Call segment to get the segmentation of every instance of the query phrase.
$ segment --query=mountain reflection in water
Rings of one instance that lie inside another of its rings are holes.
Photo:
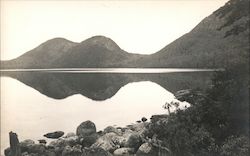
[[[30,71],[20,72],[2,72],[2,76],[6,76],[11,77],[18,80],[27,85],[35,89],[41,93],[51,98],[58,99],[63,99],[69,96],[76,94],[80,94],[93,100],[105,100],[112,97],[118,92],[120,88],[132,82],[149,81],[154,82],[158,84],[167,90],[173,93],[179,90],[186,89],[191,89],[198,88],[205,89],[210,86],[211,82],[211,77],[213,72],[183,72],[157,73],[97,73],[65,72],[46,72]]]
[[[20,140],[29,139],[37,140],[41,138],[43,134],[57,130],[61,130],[65,132],[72,132],[82,121],[89,120],[94,122],[99,130],[111,125],[115,124],[119,126],[124,126],[139,119],[144,116],[148,118],[152,115],[166,113],[168,112],[161,107],[164,103],[174,100],[174,94],[177,90],[198,88],[205,89],[210,86],[213,72],[199,72],[141,73],[93,73],[67,72],[21,71],[1,72],[1,98],[1,128],[1,154],[8,145],[8,132],[13,131],[18,132]],[[10,78],[18,79],[17,81]]]

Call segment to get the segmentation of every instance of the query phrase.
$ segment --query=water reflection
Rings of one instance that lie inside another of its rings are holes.
[[[14,131],[18,133],[20,140],[29,139],[37,140],[42,138],[45,133],[57,130],[63,130],[65,133],[75,131],[77,126],[83,121],[90,120],[96,123],[97,129],[102,129],[110,125],[124,126],[138,120],[144,116],[148,118],[152,115],[165,113],[168,112],[161,107],[167,101],[171,102],[174,98],[173,94],[167,91],[157,84],[148,81],[144,82],[131,83],[121,88],[114,97],[104,101],[95,101],[78,94],[69,97],[62,100],[53,99],[43,95],[31,88],[13,79],[4,77],[6,78],[1,78],[2,87],[1,88],[2,91],[1,96],[1,148],[2,152],[8,145],[8,131]]]
[[[185,89],[200,88],[205,89],[210,85],[212,72],[206,72],[170,73],[151,74],[119,73],[114,74],[100,73],[84,73],[44,72],[3,72],[2,75],[7,76],[14,78],[31,87],[35,89],[41,93],[49,97],[56,99],[62,99],[75,94],[80,94],[91,99],[96,100],[105,100],[115,95],[121,87],[129,83],[133,82],[146,81],[150,81],[158,84],[167,90],[173,93],[179,90]]]
[[[199,87],[204,89],[210,85],[212,72],[176,73],[146,74],[141,73],[139,74],[132,73],[128,74],[115,73],[117,74],[100,73],[96,74],[92,73],[79,73],[27,72],[3,72],[1,79],[1,154],[8,145],[8,131],[14,131],[18,133],[21,141],[28,138],[35,140],[41,139],[43,134],[57,130],[63,130],[65,133],[75,131],[76,127],[83,121],[87,120],[91,120],[96,123],[98,129],[102,129],[110,125],[124,126],[138,120],[144,116],[148,118],[155,114],[168,113],[161,107],[165,102],[174,100],[173,93],[179,90]],[[185,103],[180,106],[184,107]]]

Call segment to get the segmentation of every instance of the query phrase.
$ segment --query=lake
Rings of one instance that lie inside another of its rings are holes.
[[[90,120],[94,122],[99,131],[110,125],[119,126],[124,126],[134,123],[144,117],[149,118],[155,114],[164,114],[168,112],[161,107],[167,102],[177,101],[174,96],[174,92],[184,89],[192,89],[196,88],[205,89],[211,85],[211,80],[214,70],[208,69],[135,69],[89,69],[86,68],[82,69],[62,69],[40,70],[34,69],[1,71],[1,154],[9,144],[8,133],[12,131],[17,133],[20,141],[27,139],[32,139],[35,141],[42,139],[44,134],[52,131],[61,130],[66,133],[75,131],[78,125],[83,121]],[[183,108],[190,104],[183,102],[180,107]],[[171,111],[175,111],[173,107]]]

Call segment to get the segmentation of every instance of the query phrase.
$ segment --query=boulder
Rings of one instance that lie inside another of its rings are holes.
[[[53,147],[57,146],[65,146],[70,145],[68,146],[73,146],[79,143],[79,139],[78,136],[74,136],[66,138],[61,138],[57,140],[53,141],[48,145]]]
[[[48,148],[53,149],[57,155],[61,155],[62,153],[62,152],[67,145],[66,141],[62,139],[58,139],[58,140],[53,141],[49,143]]]
[[[144,122],[148,121],[147,120],[147,118],[146,117],[142,117],[141,121]]]
[[[105,128],[103,132],[104,134],[108,133],[113,132],[119,135],[123,134],[122,133],[121,130],[119,130],[116,128],[112,126],[109,126]]]
[[[107,133],[99,138],[97,140],[91,147],[92,148],[101,148],[112,153],[114,151],[118,148],[120,148],[121,145],[126,141],[124,137],[120,136],[119,137],[116,133],[112,132],[111,133]]]
[[[41,144],[46,144],[48,142],[44,139],[40,139],[37,141]]]
[[[156,149],[149,143],[145,143],[143,144],[139,147],[139,148],[136,153],[136,156],[158,156],[158,153]]]
[[[127,125],[127,129],[128,128],[133,131],[136,132],[140,132],[144,130],[145,128],[149,123],[147,122],[143,122],[145,123],[140,123],[129,125]]]
[[[46,146],[43,144],[33,144],[29,146],[28,147],[27,153],[28,152],[29,153],[33,153],[42,154],[46,153]]]
[[[84,138],[85,137],[96,133],[96,127],[94,123],[88,120],[88,121],[83,122],[77,127],[76,134],[78,136],[81,138]]]
[[[65,140],[60,138],[60,139],[53,141],[50,142],[48,146],[50,148],[60,147],[58,146],[63,147],[67,145],[65,141]]]
[[[33,145],[36,143],[32,140],[28,139],[25,140],[20,142],[20,146],[21,150],[22,153],[28,151],[29,146]]]
[[[78,136],[74,136],[66,138],[61,138],[57,140],[50,142],[50,145],[49,143],[48,148],[53,149],[54,149],[54,150],[57,154],[61,154],[66,146],[68,146],[72,147],[78,145],[79,141],[79,140]]]
[[[75,135],[75,136],[64,138],[60,139],[64,141],[66,145],[73,146],[79,143],[79,137]]]
[[[35,144],[35,142],[34,141],[30,139],[26,139],[26,140],[20,142],[20,146],[27,146]]]
[[[60,131],[56,131],[54,132],[48,133],[44,135],[44,137],[53,139],[57,139],[63,136],[64,134],[64,132]]]
[[[135,153],[135,149],[133,148],[127,148],[123,147],[123,148],[116,149],[113,154],[113,155],[118,156],[127,156]]]
[[[141,145],[142,144],[142,140],[139,134],[137,133],[131,133],[126,139],[126,141],[124,145],[126,147],[133,148],[137,150]]]
[[[80,138],[80,142],[83,147],[89,147],[93,144],[95,143],[99,136],[97,133],[94,133],[94,134],[87,136],[83,137],[85,138]]]
[[[99,136],[96,131],[96,127],[94,123],[88,120],[88,121],[83,122],[77,127],[76,134],[79,137],[80,143],[83,147],[89,147],[94,143],[95,143],[97,139]]]
[[[14,134],[11,130],[11,132],[9,132],[9,136],[10,146],[9,150],[7,149],[5,150],[5,154],[8,155],[13,156],[17,156],[21,155],[21,150],[19,141],[18,136],[15,132]]]
[[[67,133],[65,137],[65,138],[74,137],[77,135],[73,132],[69,132],[71,133]]]
[[[79,145],[77,145],[72,147],[70,146],[66,146],[63,151],[62,154],[62,156],[81,156],[82,154],[81,146]]]

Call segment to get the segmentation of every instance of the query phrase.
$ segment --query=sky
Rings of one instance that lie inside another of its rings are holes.
[[[130,53],[149,54],[155,53],[176,39],[192,30],[201,20],[210,15],[214,11],[225,4],[228,0],[149,0],[144,1],[142,0],[124,0],[118,1],[112,0],[104,0],[100,1],[94,0],[78,0],[74,1],[60,0],[51,1],[45,0],[0,0],[1,4],[1,60],[7,60],[15,58],[36,47],[47,40],[58,37],[62,37],[75,42],[79,42],[96,35],[102,35],[110,38],[116,42],[121,48]]]

